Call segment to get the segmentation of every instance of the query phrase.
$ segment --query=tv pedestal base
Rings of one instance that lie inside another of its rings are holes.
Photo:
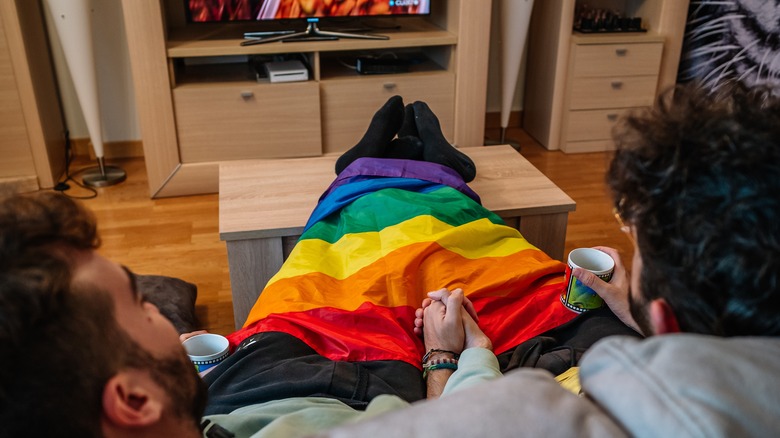
[[[296,41],[306,41],[326,39],[337,39],[341,38],[379,40],[387,40],[389,37],[381,35],[362,34],[341,32],[325,31],[320,30],[317,25],[319,20],[316,18],[307,18],[307,28],[301,32],[286,33],[276,36],[253,38],[247,40],[240,43],[241,46],[245,46],[269,43],[279,41],[287,42]]]

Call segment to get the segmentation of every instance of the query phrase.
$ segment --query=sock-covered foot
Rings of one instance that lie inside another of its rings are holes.
[[[404,116],[404,106],[401,96],[396,95],[390,98],[374,115],[366,132],[361,140],[357,144],[340,156],[336,163],[335,170],[337,174],[341,173],[345,168],[355,160],[362,157],[383,157],[391,141],[396,135],[401,126]]]
[[[404,116],[402,125],[398,132],[398,138],[411,136],[414,137],[420,137],[417,129],[413,104],[410,103],[405,106],[404,111]]]
[[[403,136],[399,136],[391,141],[384,156],[387,158],[392,158],[412,160],[420,161],[424,161],[424,148],[422,140],[415,136]]]
[[[476,175],[476,169],[472,160],[449,143],[443,135],[438,119],[425,102],[418,101],[413,104],[417,129],[420,137],[424,144],[423,153],[425,161],[433,162],[447,166],[454,170],[467,182],[472,181]]]

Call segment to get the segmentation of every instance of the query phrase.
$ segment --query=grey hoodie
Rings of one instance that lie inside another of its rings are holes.
[[[341,437],[361,436],[375,438],[389,436],[459,437],[470,436],[498,437],[511,436],[557,437],[580,436],[699,437],[780,437],[780,339],[767,337],[739,338],[721,338],[697,335],[678,334],[652,337],[644,340],[614,337],[600,341],[583,358],[580,365],[580,379],[584,394],[579,396],[565,390],[546,371],[530,369],[515,370],[496,380],[452,394],[435,401],[425,401],[368,421],[330,431],[328,436]]]

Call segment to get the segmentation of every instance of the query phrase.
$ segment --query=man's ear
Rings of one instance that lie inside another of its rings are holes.
[[[661,335],[661,334],[678,333],[681,331],[675,314],[670,305],[664,300],[664,299],[660,298],[652,301],[649,306],[649,311],[650,321],[654,334]]]
[[[164,407],[164,401],[160,399],[161,392],[157,386],[146,373],[134,370],[121,371],[110,379],[105,386],[103,392],[103,413],[107,420],[119,428],[151,426],[161,420]]]

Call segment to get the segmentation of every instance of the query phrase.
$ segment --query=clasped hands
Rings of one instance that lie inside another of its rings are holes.
[[[462,289],[458,288],[451,290],[443,288],[428,293],[428,297],[424,299],[420,307],[415,312],[414,330],[415,334],[423,336],[426,350],[436,349],[449,351],[459,354],[465,349],[478,347],[492,349],[492,342],[477,325],[478,317],[472,302],[465,296]]]

